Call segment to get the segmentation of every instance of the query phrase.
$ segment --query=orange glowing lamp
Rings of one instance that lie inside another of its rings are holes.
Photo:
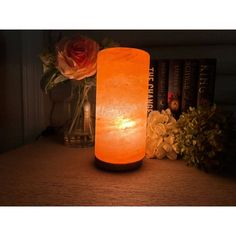
[[[122,170],[134,168],[140,166],[145,155],[146,137],[147,104],[148,100],[148,89],[149,69],[150,57],[148,53],[139,49],[118,47],[116,48],[109,48],[102,50],[98,53],[97,65],[96,90],[96,121],[95,144],[95,159],[97,164],[102,167],[117,170]]]

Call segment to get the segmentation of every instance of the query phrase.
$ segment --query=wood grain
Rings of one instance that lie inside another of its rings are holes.
[[[5,206],[164,206],[201,206],[236,205],[236,180],[205,173],[194,168],[187,167],[182,161],[158,160],[153,160],[145,159],[142,167],[136,171],[120,173],[107,172],[97,169],[94,165],[94,152],[93,148],[82,149],[70,148],[64,146],[52,140],[44,138],[36,142],[6,153],[0,155],[0,205]]]

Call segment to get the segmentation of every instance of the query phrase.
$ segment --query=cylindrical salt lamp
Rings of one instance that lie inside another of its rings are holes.
[[[146,137],[147,104],[148,100],[148,89],[149,69],[150,57],[148,53],[139,49],[120,47],[110,48],[102,50],[98,53],[97,63],[96,92],[96,120],[95,143],[95,159],[97,164],[101,167],[116,170],[122,170],[131,169],[140,166],[145,155]]]

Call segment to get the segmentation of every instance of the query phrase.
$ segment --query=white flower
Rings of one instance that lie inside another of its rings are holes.
[[[162,112],[157,111],[153,111],[149,114],[148,119],[147,128],[146,151],[146,157],[151,158],[164,159],[162,158],[167,157],[172,160],[176,160],[177,158],[177,144],[175,141],[175,133],[179,131],[178,130],[176,121],[172,115],[170,109],[166,109],[168,110],[162,110]]]

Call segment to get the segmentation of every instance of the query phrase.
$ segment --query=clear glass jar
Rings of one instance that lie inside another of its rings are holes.
[[[71,80],[71,85],[72,85],[68,111],[69,115],[69,119],[65,125],[64,136],[64,144],[69,146],[76,147],[89,147],[94,146],[95,121],[95,101],[96,95],[95,78],[88,78],[81,80]]]

